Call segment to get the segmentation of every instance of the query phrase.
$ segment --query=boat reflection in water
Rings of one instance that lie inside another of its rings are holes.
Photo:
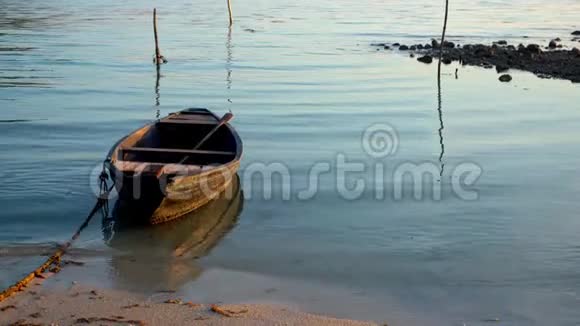
[[[186,283],[198,277],[202,271],[196,263],[196,258],[204,256],[234,227],[243,208],[243,195],[237,174],[224,192],[204,206],[172,222],[151,226],[135,225],[130,222],[144,219],[135,218],[134,214],[152,214],[151,210],[141,205],[137,206],[133,203],[119,200],[112,211],[112,218],[103,220],[103,233],[106,243],[115,250],[111,262],[114,280],[123,288],[146,291],[176,290]]]

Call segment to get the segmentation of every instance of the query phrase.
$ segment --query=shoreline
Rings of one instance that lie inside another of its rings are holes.
[[[269,325],[274,324],[317,325],[335,325],[356,326],[379,325],[374,322],[335,318],[303,312],[288,306],[268,303],[261,304],[237,302],[233,303],[207,303],[184,301],[171,291],[157,293],[153,295],[142,295],[120,290],[106,289],[73,282],[67,287],[44,288],[41,281],[35,283],[22,292],[0,303],[1,325],[71,325],[75,324],[100,325],[153,325],[162,324],[181,325],[185,324],[208,325]]]

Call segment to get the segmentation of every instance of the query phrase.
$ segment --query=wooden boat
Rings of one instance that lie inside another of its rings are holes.
[[[152,213],[132,200],[118,200],[113,208],[111,219],[103,219],[103,234],[106,244],[115,250],[110,263],[119,286],[143,290],[144,286],[159,287],[152,290],[176,290],[189,281],[198,277],[202,271],[195,259],[206,255],[234,228],[243,209],[243,193],[241,189],[237,174],[225,191],[202,207],[183,216],[179,219],[170,222],[152,226],[133,226],[128,221],[142,220]]]
[[[192,108],[171,114],[137,130],[120,140],[110,151],[107,163],[111,176],[115,179],[115,183],[120,199],[137,201],[150,206],[157,206],[152,215],[144,222],[154,224],[170,221],[201,207],[219,195],[227,187],[238,170],[242,153],[242,143],[237,133],[227,122],[206,109]]]

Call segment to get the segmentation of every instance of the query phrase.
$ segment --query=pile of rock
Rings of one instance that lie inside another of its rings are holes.
[[[466,44],[462,46],[448,41],[444,42],[443,46],[436,40],[432,40],[431,43],[408,45],[398,43],[388,44],[384,43],[372,44],[387,50],[396,48],[400,51],[409,51],[412,57],[418,56],[417,61],[427,64],[432,63],[438,56],[442,47],[442,63],[449,64],[456,61],[463,65],[478,66],[489,69],[495,67],[498,73],[503,73],[510,69],[518,69],[532,72],[543,78],[551,77],[571,80],[573,82],[580,82],[580,52],[579,48],[564,49],[560,38],[555,38],[544,47],[537,44],[526,44],[510,45],[507,41],[501,40],[494,42],[490,45],[478,44]],[[511,78],[501,76],[500,80],[508,82]],[[574,31],[572,35],[580,35],[580,31]]]

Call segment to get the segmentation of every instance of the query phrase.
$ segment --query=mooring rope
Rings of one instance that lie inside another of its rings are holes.
[[[114,186],[114,179],[112,184],[109,188],[106,181],[110,178],[106,170],[106,160],[103,164],[103,169],[99,177],[100,181],[100,192],[96,204],[71,238],[71,239],[59,247],[44,263],[20,280],[4,290],[0,294],[0,302],[1,302],[26,288],[35,278],[45,278],[41,275],[49,269],[57,272],[60,270],[60,264],[61,258],[78,238],[80,234],[89,224],[94,215],[102,209],[104,213],[108,215],[108,197]]]

